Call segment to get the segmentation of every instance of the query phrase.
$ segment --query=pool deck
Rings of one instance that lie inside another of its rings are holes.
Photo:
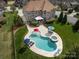
[[[54,57],[59,55],[60,54],[61,54],[63,47],[62,40],[59,35],[55,32],[54,31],[50,37],[52,36],[56,36],[58,41],[56,42],[57,48],[55,51],[50,51],[52,52],[45,51],[36,47],[35,44],[29,48],[32,50],[32,51],[40,55],[47,57]],[[27,35],[25,35],[25,37],[23,38],[25,38],[29,37],[32,32],[34,29],[34,28],[38,28],[40,31],[42,36],[45,36],[46,33],[48,33],[48,29],[43,25],[41,25],[38,27],[30,27],[30,26],[26,24],[29,31]]]

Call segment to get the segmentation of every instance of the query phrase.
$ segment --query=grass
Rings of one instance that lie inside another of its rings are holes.
[[[79,44],[79,33],[74,33],[72,30],[72,26],[70,25],[65,25],[57,24],[52,25],[56,28],[55,31],[56,32],[59,34],[62,39],[63,43],[63,51],[61,55],[59,56],[65,56],[66,52],[67,54],[69,50],[73,49],[73,46],[79,45],[78,42]]]
[[[1,29],[3,28],[0,28],[0,59],[12,59],[12,48],[11,44],[12,46],[11,41],[12,43],[11,36],[11,32],[6,32]]]
[[[15,42],[16,46],[17,58],[18,59],[63,59],[63,57],[64,57],[66,53],[68,53],[69,50],[73,49],[73,46],[78,45],[79,45],[78,42],[79,44],[79,33],[73,33],[72,28],[72,26],[70,25],[64,25],[53,23],[55,24],[50,24],[55,27],[55,32],[57,32],[60,36],[62,38],[63,44],[63,50],[60,56],[59,56],[55,58],[49,58],[41,56],[33,52],[28,48],[26,48],[26,50],[23,54],[19,54],[18,51],[21,46],[23,42],[23,39],[26,32],[27,34],[27,29],[24,28],[26,27],[24,27],[17,31],[15,35],[16,37],[16,44]]]
[[[26,26],[21,27],[16,33],[15,36],[16,39],[15,42],[16,46],[16,50],[18,50],[20,48],[23,41],[23,39],[28,30],[24,27]]]

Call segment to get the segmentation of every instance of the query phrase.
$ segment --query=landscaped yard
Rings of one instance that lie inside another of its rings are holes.
[[[19,49],[24,46],[23,41],[24,36],[27,32],[27,29],[24,27],[23,27],[16,32],[15,35],[16,40],[15,41],[16,49],[16,53],[17,59],[63,59],[65,56],[65,54],[69,53],[70,49],[71,51],[75,45],[79,45],[79,33],[74,33],[72,30],[72,26],[70,25],[64,25],[53,23],[55,24],[50,24],[55,27],[55,32],[59,34],[62,39],[63,43],[63,50],[60,56],[59,56],[55,58],[49,58],[38,55],[30,50],[27,46],[26,49],[27,50],[23,53],[22,54],[18,53]]]
[[[12,41],[11,36],[11,32],[5,32],[4,29],[3,31],[1,27],[0,29],[0,59],[12,59],[12,45],[11,47],[12,43],[11,44]]]

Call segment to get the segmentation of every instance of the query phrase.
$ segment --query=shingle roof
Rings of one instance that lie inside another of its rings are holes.
[[[71,16],[67,16],[67,22],[72,23],[70,24],[75,25],[75,23],[79,20],[76,18]]]
[[[4,7],[5,6],[5,2],[2,0],[0,0],[0,8]]]
[[[33,0],[29,2],[28,3],[25,7],[24,5],[24,10],[27,11],[36,11],[40,10],[44,11],[47,10],[45,11],[50,11],[54,9],[56,7],[47,0]]]
[[[52,4],[47,0],[46,0],[44,6],[43,11],[46,11],[44,10],[49,11],[50,11],[54,9],[56,7]]]

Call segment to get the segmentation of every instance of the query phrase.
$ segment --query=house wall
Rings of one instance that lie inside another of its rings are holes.
[[[27,21],[32,21],[35,17],[40,16],[44,17],[47,21],[48,20],[53,17],[55,16],[55,10],[50,11],[52,12],[40,11],[33,11],[29,12],[27,11],[23,11],[24,15],[25,16]]]
[[[34,11],[30,12],[24,11],[23,14],[24,12],[24,16],[25,16],[27,21],[30,20],[30,21],[34,19],[35,17],[40,15],[40,12],[38,11]]]
[[[54,11],[44,13],[44,11],[42,17],[45,17],[46,20],[50,20],[48,19],[55,17],[55,11],[53,10]]]

